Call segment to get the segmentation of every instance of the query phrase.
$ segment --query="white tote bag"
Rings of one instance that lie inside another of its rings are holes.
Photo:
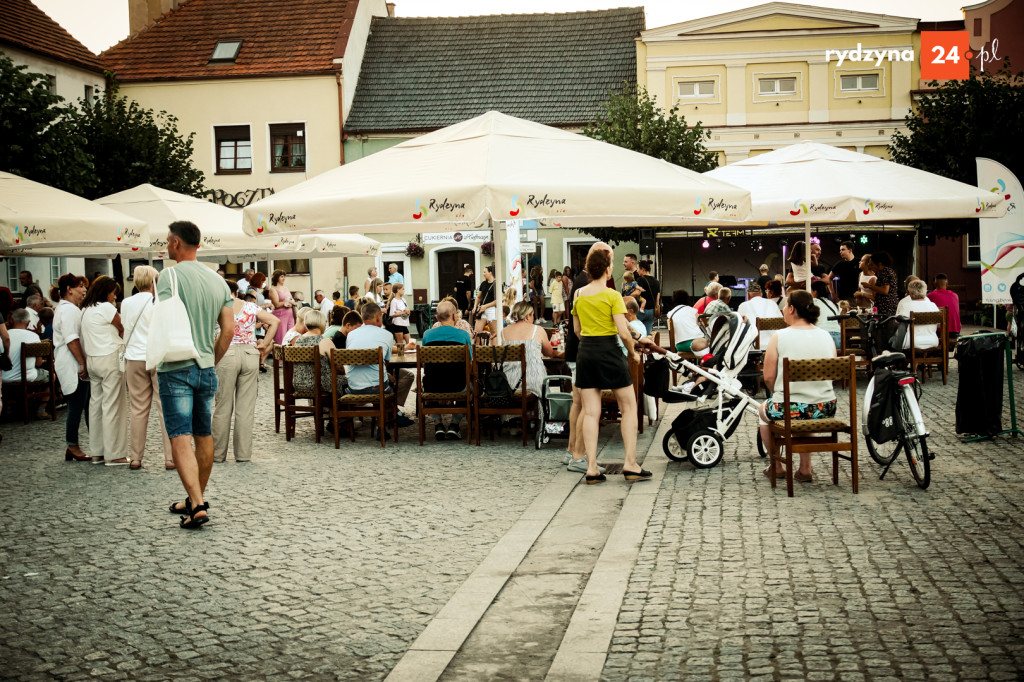
[[[173,362],[200,358],[193,340],[190,318],[179,294],[177,272],[172,268],[161,274],[171,278],[171,296],[161,301],[158,297],[156,304],[147,312],[149,319],[146,359],[147,370],[154,370],[161,362]]]

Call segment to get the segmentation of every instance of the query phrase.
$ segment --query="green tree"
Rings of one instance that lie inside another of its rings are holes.
[[[80,195],[86,192],[94,180],[91,160],[83,148],[84,141],[70,119],[73,107],[64,103],[63,98],[51,92],[48,79],[44,74],[30,73],[25,65],[15,65],[7,55],[0,53],[0,170],[12,173]]]
[[[595,121],[584,128],[583,133],[589,137],[639,152],[700,173],[715,169],[718,165],[718,154],[705,148],[705,143],[710,137],[710,132],[699,122],[690,127],[676,105],[667,111],[657,105],[645,88],[630,84],[620,92],[610,92],[610,99],[604,106],[604,112],[597,115]],[[635,229],[605,228],[580,230],[613,244],[623,241],[637,241],[640,233]]]
[[[893,161],[973,185],[977,184],[975,157],[986,157],[1003,164],[1019,177],[1023,177],[1024,161],[1017,150],[1024,148],[1024,73],[1011,74],[1008,63],[997,73],[972,71],[969,79],[947,81],[940,86],[936,80],[929,83],[935,90],[922,96],[916,109],[906,117],[907,134],[898,131],[893,135],[889,149]],[[944,220],[928,222],[940,236],[952,236],[966,232],[977,225],[977,220]]]
[[[156,113],[119,94],[116,84],[112,84],[107,91],[92,102],[80,101],[82,105],[70,114],[74,128],[83,141],[83,148],[95,166],[95,182],[84,195],[90,198],[104,196],[146,183],[180,193],[200,197],[203,192],[204,174],[192,164],[194,132],[185,137],[179,133],[177,118],[163,111]]]

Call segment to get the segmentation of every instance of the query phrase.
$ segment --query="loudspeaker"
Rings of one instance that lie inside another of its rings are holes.
[[[920,246],[936,246],[936,235],[933,228],[924,228],[919,231],[918,240]]]
[[[639,239],[639,253],[642,255],[655,255],[656,251],[656,246],[655,231],[652,229],[641,229]]]

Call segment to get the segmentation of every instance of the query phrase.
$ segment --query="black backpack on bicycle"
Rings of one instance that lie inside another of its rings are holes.
[[[903,432],[904,427],[899,408],[899,390],[898,377],[886,369],[879,369],[874,372],[874,388],[868,415],[868,429],[876,443],[885,443],[896,439]]]

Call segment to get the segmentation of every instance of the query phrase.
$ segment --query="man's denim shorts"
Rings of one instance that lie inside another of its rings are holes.
[[[169,438],[185,435],[208,436],[212,435],[212,408],[218,385],[218,378],[214,367],[200,369],[196,366],[178,370],[158,373],[159,391],[166,430]]]

